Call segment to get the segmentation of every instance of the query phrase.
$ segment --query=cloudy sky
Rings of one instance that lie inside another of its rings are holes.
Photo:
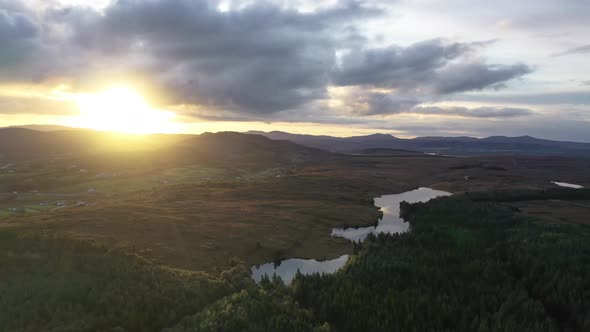
[[[227,130],[273,130],[345,136],[379,132],[404,137],[432,135],[458,136],[525,135],[554,139],[590,142],[590,2],[586,0],[485,1],[481,0],[366,0],[284,0],[266,1],[228,0],[0,0],[0,126],[36,123],[69,124],[80,115],[79,95],[92,95],[113,86],[124,86],[139,91],[151,108],[174,114],[173,120],[179,131],[192,132]]]

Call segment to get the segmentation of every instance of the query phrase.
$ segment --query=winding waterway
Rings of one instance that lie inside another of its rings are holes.
[[[407,232],[411,225],[400,217],[400,204],[403,200],[409,203],[425,202],[431,199],[441,196],[447,196],[452,194],[450,193],[423,187],[418,189],[398,194],[380,196],[374,199],[376,206],[381,208],[383,215],[377,226],[354,228],[336,228],[332,230],[332,236],[341,237],[357,242],[362,241],[371,233],[376,235],[380,233],[387,233],[387,234]]]
[[[376,226],[353,228],[336,228],[332,230],[331,236],[342,237],[356,242],[362,241],[370,234],[389,233],[401,233],[409,231],[410,227],[409,223],[399,216],[400,210],[400,204],[403,200],[409,203],[424,202],[437,197],[451,195],[451,193],[427,188],[419,188],[414,190],[398,194],[384,195],[374,199],[376,206],[381,208],[383,215]],[[274,275],[280,276],[287,285],[293,280],[298,270],[305,275],[316,273],[334,273],[343,267],[348,260],[349,255],[343,255],[338,258],[324,261],[318,261],[314,259],[302,259],[294,258],[285,260],[278,263],[268,263],[258,266],[251,267],[252,277],[256,282],[260,281],[263,275],[271,277]]]

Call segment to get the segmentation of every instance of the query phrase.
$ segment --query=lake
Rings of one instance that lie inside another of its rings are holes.
[[[580,189],[584,187],[583,186],[575,184],[568,183],[564,182],[550,181],[552,183],[558,186],[570,188]]]
[[[403,233],[409,230],[410,224],[404,220],[399,216],[400,210],[400,204],[403,200],[409,203],[424,202],[437,197],[451,195],[451,193],[443,191],[435,190],[428,188],[420,188],[415,190],[398,194],[386,195],[375,198],[375,205],[381,208],[383,215],[377,226],[354,228],[336,228],[332,230],[332,236],[341,237],[357,242],[365,239],[368,235],[372,233],[376,235],[380,233]]]
[[[303,274],[307,275],[315,273],[333,273],[343,267],[348,260],[349,255],[343,255],[338,258],[332,260],[318,261],[314,259],[300,259],[294,258],[285,260],[279,263],[281,264],[268,263],[258,266],[254,266],[251,268],[252,272],[252,277],[256,282],[260,281],[263,275],[271,277],[275,274],[280,277],[286,284],[290,284],[298,270]]]
[[[402,219],[399,215],[401,202],[405,201],[409,203],[424,202],[437,197],[451,195],[451,193],[427,188],[419,188],[414,190],[397,194],[385,195],[375,198],[374,201],[376,206],[381,208],[383,216],[378,222],[378,226],[353,228],[336,228],[332,230],[332,236],[342,237],[356,242],[364,240],[369,234],[388,233],[400,233],[409,231],[410,227],[409,223]],[[330,260],[320,261],[313,259],[305,259],[293,258],[282,261],[277,264],[271,262],[261,265],[251,267],[252,277],[256,282],[260,281],[263,275],[271,277],[275,274],[281,278],[286,284],[290,284],[298,271],[305,275],[316,273],[327,274],[334,273],[343,267],[348,260],[349,255],[343,255],[338,258]]]

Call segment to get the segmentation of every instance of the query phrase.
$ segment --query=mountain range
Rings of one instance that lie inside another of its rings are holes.
[[[425,153],[448,155],[549,155],[563,156],[590,157],[590,143],[545,140],[528,136],[509,137],[503,136],[494,136],[483,138],[465,137],[441,137],[435,136],[404,139],[387,134],[376,134],[364,136],[340,137],[294,134],[277,131],[268,132],[250,131],[246,133],[266,136],[274,140],[286,140],[306,146],[341,153],[373,153],[377,151],[384,154],[387,148],[397,153],[401,150],[405,151],[410,150]]]
[[[0,128],[0,155],[18,159],[41,158],[48,156],[84,155],[114,152],[124,153],[130,151],[158,151],[162,158],[184,159],[205,158],[216,160],[228,160],[238,158],[252,158],[278,161],[301,160],[320,156],[322,150],[335,153],[385,155],[429,154],[462,156],[475,155],[528,155],[549,156],[590,157],[590,143],[545,140],[528,136],[509,137],[501,136],[493,136],[485,138],[462,137],[442,137],[434,136],[405,139],[386,134],[375,134],[363,136],[341,137],[295,134],[278,131],[267,132],[251,131],[244,133],[227,132],[215,133],[205,133],[200,135],[172,134],[129,135],[63,127],[47,128],[36,126],[27,126],[27,128]]]
[[[231,163],[242,166],[249,164],[270,166],[274,165],[295,164],[310,160],[316,160],[328,157],[330,153],[284,140],[276,141],[260,135],[251,135],[233,132],[205,133],[198,135],[170,134],[131,135],[80,129],[43,131],[21,128],[0,128],[0,166],[15,161],[33,161],[80,158],[91,159],[95,163],[128,163],[158,165],[170,165],[191,164],[196,162],[221,163]]]

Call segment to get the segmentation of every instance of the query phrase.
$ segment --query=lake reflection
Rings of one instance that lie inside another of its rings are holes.
[[[563,182],[552,181],[550,182],[558,186],[577,189],[581,189],[584,187],[580,185]]]
[[[263,275],[271,277],[275,274],[283,280],[286,284],[290,284],[295,276],[298,270],[305,275],[316,273],[327,274],[333,273],[342,268],[349,258],[349,255],[343,255],[340,257],[332,260],[320,261],[312,259],[289,259],[282,261],[278,266],[274,263],[268,263],[258,266],[254,266],[251,268],[252,272],[252,277],[256,282],[260,281]]]
[[[401,202],[405,201],[409,203],[424,202],[440,196],[448,196],[452,194],[444,191],[435,190],[428,188],[421,188],[414,190],[398,194],[386,195],[375,198],[375,205],[381,208],[383,212],[383,218],[379,221],[377,226],[357,228],[336,228],[332,230],[332,236],[342,237],[357,242],[364,240],[368,235],[372,233],[376,235],[380,233],[403,233],[409,230],[410,224],[402,219],[399,215]]]

